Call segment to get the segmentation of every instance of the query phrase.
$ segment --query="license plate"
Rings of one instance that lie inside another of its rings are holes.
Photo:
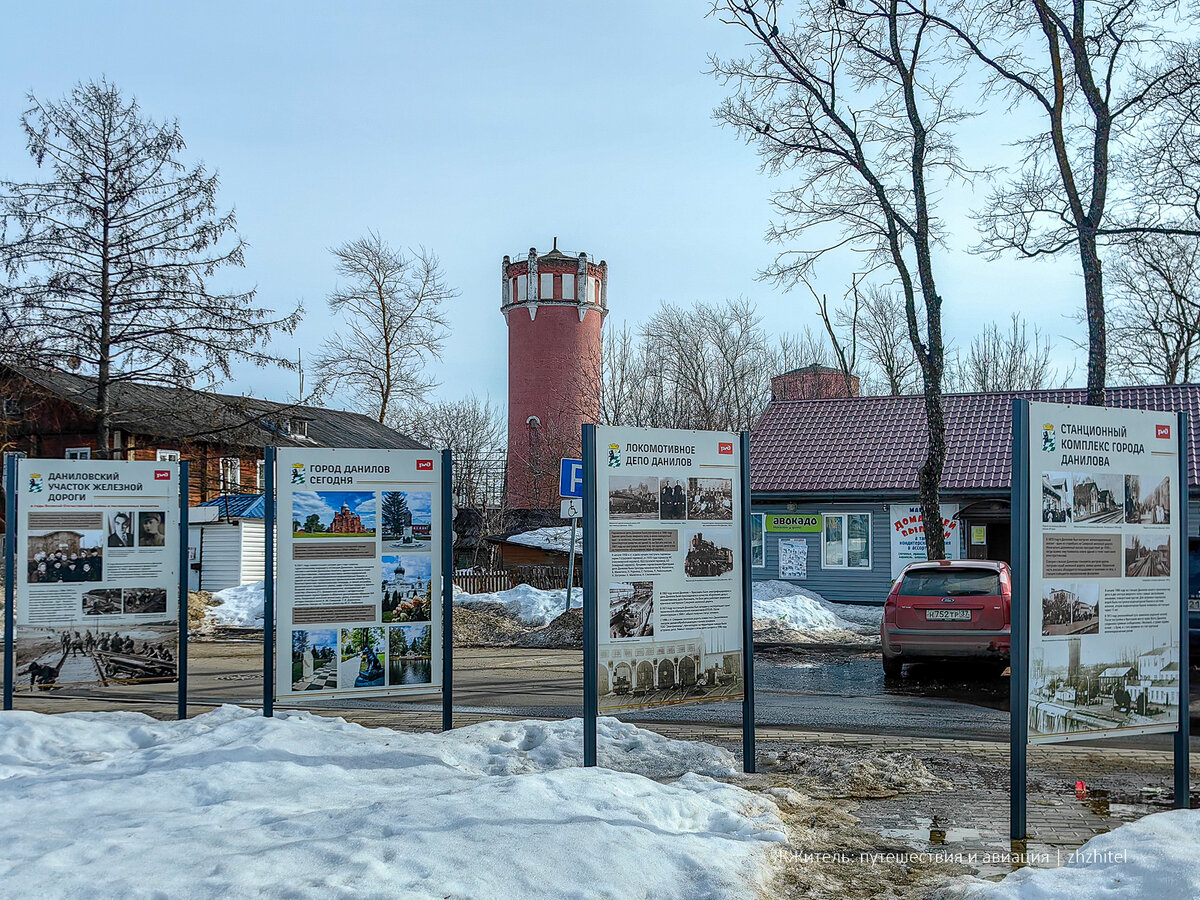
[[[971,611],[967,609],[930,609],[926,610],[926,621],[970,621],[971,617]]]
[[[1189,611],[1200,611],[1200,597],[1195,598],[1189,598],[1188,605]]]

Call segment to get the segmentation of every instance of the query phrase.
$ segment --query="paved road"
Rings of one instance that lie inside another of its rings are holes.
[[[1008,736],[1008,682],[991,666],[958,668],[909,666],[899,681],[884,680],[877,651],[811,648],[785,651],[764,650],[756,656],[756,721],[763,726],[782,726],[814,731],[1003,740]],[[542,717],[570,717],[582,714],[581,652],[556,650],[462,649],[456,651],[455,710],[464,713]],[[261,642],[215,642],[190,645],[189,700],[192,704],[261,704],[262,689]],[[174,703],[174,684],[159,684],[88,691],[63,690],[47,694],[19,693],[16,707],[44,711],[112,707],[85,702],[84,698],[132,703],[155,701],[166,706]],[[739,725],[742,717],[739,702],[679,707],[622,715],[630,721]],[[414,698],[408,701],[313,701],[313,705],[334,709],[347,706],[380,709],[407,707],[435,709],[434,702]],[[1120,746],[1169,747],[1169,736],[1154,735],[1122,742]],[[1194,693],[1194,714],[1200,705]]]

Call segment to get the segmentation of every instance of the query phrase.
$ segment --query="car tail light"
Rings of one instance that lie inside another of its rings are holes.
[[[885,601],[883,618],[886,623],[895,625],[897,617],[897,593],[898,587],[894,587]]]
[[[1011,626],[1011,614],[1012,588],[1011,573],[1009,569],[1005,568],[1002,572],[1001,583],[1001,591],[1004,622],[1005,626]]]

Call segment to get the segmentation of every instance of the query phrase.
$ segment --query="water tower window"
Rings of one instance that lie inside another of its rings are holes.
[[[545,300],[554,300],[554,280],[555,276],[551,273],[542,273],[540,276],[540,299]]]
[[[517,281],[517,293],[514,298],[514,302],[524,302],[527,298],[526,292],[528,275],[523,274],[518,276]]]
[[[562,275],[562,300],[575,300],[575,276],[568,274]]]

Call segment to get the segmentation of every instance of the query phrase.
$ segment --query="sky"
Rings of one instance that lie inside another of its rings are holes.
[[[262,304],[283,311],[302,301],[308,314],[297,332],[272,343],[279,357],[312,359],[331,326],[325,298],[337,283],[328,249],[374,229],[395,246],[429,248],[439,255],[448,281],[461,292],[448,309],[451,332],[435,371],[439,398],[456,399],[473,392],[506,399],[506,326],[499,310],[501,257],[552,246],[608,261],[610,328],[642,321],[659,304],[751,298],[773,332],[819,328],[814,302],[804,289],[788,292],[757,279],[781,248],[765,243],[771,191],[788,185],[759,174],[753,150],[711,117],[726,90],[707,73],[709,54],[740,55],[745,41],[737,30],[706,17],[707,2],[493,3],[403,3],[98,3],[6,4],[6,52],[0,56],[0,178],[36,179],[18,124],[29,93],[57,99],[81,79],[107,76],[155,118],[178,118],[190,154],[221,174],[221,205],[236,208],[240,233],[249,243],[245,268],[229,277],[238,286],[256,285]],[[939,257],[946,334],[962,347],[982,324],[1019,311],[1055,341],[1060,368],[1081,355],[1068,341],[1082,339],[1082,327],[1071,319],[1083,296],[1074,262],[991,261],[962,251],[976,240],[964,213],[983,204],[983,189],[964,188],[945,198],[953,246]],[[300,386],[295,372],[239,366],[226,390],[279,400],[294,398]],[[996,113],[964,139],[967,148],[998,148],[1021,129]],[[849,282],[853,260],[820,272],[820,290],[839,297]]]

